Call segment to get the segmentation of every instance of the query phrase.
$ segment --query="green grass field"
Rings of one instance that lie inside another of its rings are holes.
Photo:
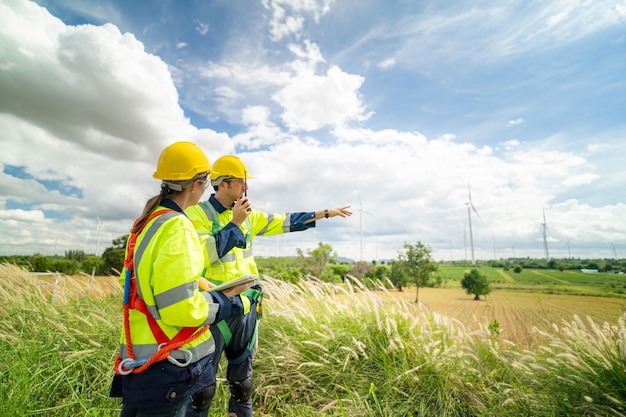
[[[594,274],[587,274],[575,271],[541,270],[529,270],[523,269],[519,274],[510,269],[506,271],[500,268],[478,267],[479,272],[487,277],[493,289],[519,290],[529,292],[540,292],[554,294],[589,295],[626,298],[626,275],[600,273]],[[463,274],[472,268],[441,265],[437,273],[442,279],[445,287],[451,288],[459,287]]]
[[[584,316],[588,309],[615,303],[619,312],[620,298],[554,294],[497,289],[484,300],[476,302],[458,286],[459,271],[443,269],[440,273],[449,273],[448,288],[424,288],[418,304],[410,288],[403,292],[365,288],[358,280],[333,285],[312,279],[293,284],[264,277],[265,304],[255,365],[254,413],[259,416],[298,417],[411,417],[626,416],[626,316],[617,317],[609,323]],[[108,398],[121,322],[121,294],[115,277],[103,277],[93,284],[85,277],[63,277],[58,285],[42,281],[15,267],[0,264],[0,353],[4,359],[0,364],[0,390],[3,394],[0,417],[63,417],[72,416],[105,417],[119,416],[120,400]],[[534,317],[539,317],[548,326],[532,330],[532,345],[515,342],[514,332]],[[220,382],[209,417],[225,416],[229,389]],[[543,286],[513,281],[510,286]],[[490,276],[503,281],[505,277],[494,270]]]

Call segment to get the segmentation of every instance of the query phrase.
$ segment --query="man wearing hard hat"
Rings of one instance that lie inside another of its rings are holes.
[[[223,156],[213,164],[216,174],[211,176],[211,183],[215,191],[208,200],[187,208],[186,213],[205,243],[207,263],[203,276],[216,285],[248,275],[259,275],[252,251],[253,239],[257,236],[270,236],[286,233],[306,230],[315,226],[315,221],[324,218],[351,216],[347,206],[310,212],[271,214],[252,208],[247,195],[247,179],[252,178],[243,162],[237,156]],[[261,286],[257,285],[239,296],[244,310],[242,317],[222,321],[212,328],[215,335],[216,350],[213,360],[213,368],[217,371],[222,352],[225,352],[228,361],[227,378],[231,393],[229,404],[229,416],[252,417],[252,404],[250,399],[253,392],[252,366],[256,343],[257,319],[262,291]],[[210,405],[209,395],[203,390],[195,394],[194,404],[202,403],[202,397],[208,398],[203,409],[189,409],[187,416],[207,416]]]

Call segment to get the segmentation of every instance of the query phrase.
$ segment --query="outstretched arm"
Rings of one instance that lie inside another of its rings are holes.
[[[348,206],[342,206],[337,208],[320,210],[315,212],[315,216],[312,218],[305,221],[304,224],[324,218],[330,218],[338,216],[343,217],[347,217],[353,214],[348,209],[352,206],[346,205]]]

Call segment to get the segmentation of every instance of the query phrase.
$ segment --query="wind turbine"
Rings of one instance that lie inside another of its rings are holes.
[[[542,230],[543,234],[544,252],[545,257],[546,261],[549,261],[549,254],[547,240],[547,224],[545,216],[545,211],[546,210],[542,209],[543,213],[543,217]]]
[[[100,244],[100,240],[102,225],[103,225],[98,216],[96,216],[98,222],[97,229],[97,245],[96,249],[95,256],[98,256],[99,248]]]
[[[359,206],[359,221],[360,243],[360,259],[362,262],[363,258],[363,223],[362,221],[363,217],[363,213],[368,214],[373,216],[372,214],[364,210],[363,209],[360,194],[360,192],[358,192]]]
[[[470,241],[472,261],[472,265],[475,265],[475,256],[474,251],[473,234],[471,216],[471,211],[473,210],[478,217],[480,218],[480,216],[474,206],[471,199],[471,191],[469,183],[468,184],[468,202],[466,203],[468,212],[469,225],[470,237]]]

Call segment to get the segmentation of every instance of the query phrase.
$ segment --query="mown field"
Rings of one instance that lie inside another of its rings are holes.
[[[443,266],[438,273],[444,280],[444,288],[421,288],[419,292],[419,301],[426,308],[432,312],[445,315],[459,320],[470,329],[480,324],[489,324],[497,321],[501,336],[518,344],[529,347],[535,344],[536,336],[533,327],[543,330],[549,329],[553,324],[571,320],[576,316],[584,319],[588,317],[600,323],[606,322],[614,326],[626,311],[626,296],[622,293],[626,288],[626,276],[610,274],[585,274],[573,271],[541,270],[524,270],[519,274],[491,268],[479,268],[480,273],[486,276],[491,283],[492,291],[489,295],[476,301],[460,287],[460,281],[468,268]],[[394,297],[407,301],[414,301],[416,296],[415,288],[409,288],[400,293],[394,293]]]
[[[564,271],[554,270],[529,270],[523,269],[520,273],[516,273],[511,270],[506,271],[500,268],[479,268],[480,273],[486,276],[494,290],[502,289],[517,290],[524,292],[532,292],[560,294],[585,295],[626,298],[626,275],[600,273],[590,274],[568,270]],[[444,287],[460,287],[460,281],[465,271],[469,271],[470,268],[448,266],[442,265],[437,273],[444,282]]]

